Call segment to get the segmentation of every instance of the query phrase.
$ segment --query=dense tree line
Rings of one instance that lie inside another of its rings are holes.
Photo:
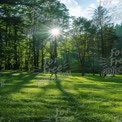
[[[122,25],[114,25],[111,21],[110,17],[107,10],[104,7],[100,6],[94,10],[92,20],[88,20],[82,17],[76,18],[69,16],[69,12],[65,5],[56,0],[25,0],[27,1],[17,0],[12,1],[10,0],[1,0],[0,3],[0,70],[19,70],[32,71],[33,69],[37,69],[43,73],[44,67],[44,63],[45,59],[51,59],[53,55],[53,51],[56,53],[56,57],[62,62],[65,60],[68,65],[66,70],[70,70],[73,72],[82,72],[82,76],[86,72],[99,73],[102,67],[99,62],[100,57],[106,58],[110,56],[111,49],[115,47],[120,49],[122,44],[122,39],[121,35],[122,29]],[[57,52],[53,50],[54,46],[55,38],[50,34],[50,30],[56,27],[60,28],[61,33],[59,37],[56,38],[56,48]]]

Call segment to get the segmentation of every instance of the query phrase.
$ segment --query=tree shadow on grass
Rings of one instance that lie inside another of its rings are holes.
[[[68,109],[69,113],[66,116],[68,117],[69,116],[71,117],[72,116],[76,117],[78,114],[79,109],[80,105],[75,95],[75,94],[69,92],[70,88],[67,89],[62,83],[62,81],[58,79],[59,80],[54,80],[53,83],[51,82],[47,85],[40,88],[42,91],[37,94],[36,95],[37,98],[39,98],[38,101],[39,102],[43,104],[43,106],[45,106],[48,110],[49,116],[52,116],[52,120],[50,121],[54,121],[54,112],[55,114],[57,110],[60,111],[67,111]],[[50,93],[50,90],[54,91]],[[57,92],[58,90],[58,94],[54,92]],[[51,111],[53,110],[53,114],[52,111],[51,113],[50,112]],[[76,121],[78,118],[77,116]],[[77,110],[77,114],[76,112]],[[44,119],[43,117],[42,119]]]
[[[27,73],[28,74],[23,73],[17,74],[19,75],[13,75],[16,73],[10,73],[8,74],[4,74],[4,78],[6,79],[5,84],[5,86],[1,88],[0,87],[0,92],[2,95],[7,94],[18,92],[20,92],[18,91],[26,85],[26,84],[30,83],[31,80],[35,78],[37,74]]]
[[[90,95],[84,92],[78,91],[78,88],[83,87],[87,89],[89,84],[87,84],[87,83],[83,85],[82,83],[77,85],[77,82],[81,82],[79,78],[76,77],[75,79],[71,79],[68,81],[73,80],[77,79],[76,80],[76,83],[72,85],[76,85],[76,89],[75,90],[78,94],[76,95],[80,95],[79,99],[75,94],[70,92],[70,90],[73,90],[74,86],[68,87],[63,84],[67,80],[62,81],[60,80],[52,82],[40,88],[37,87],[37,89],[42,89],[39,92],[33,93],[33,95],[29,102],[27,98],[22,99],[22,104],[19,100],[20,103],[17,102],[17,108],[20,104],[20,110],[21,108],[21,106],[24,106],[24,109],[19,112],[15,113],[15,117],[19,117],[18,113],[19,114],[22,116],[21,118],[24,122],[24,119],[31,120],[33,119],[34,120],[38,122],[43,120],[47,117],[53,113],[54,115],[55,113],[55,111],[58,107],[59,111],[63,110],[63,111],[70,107],[70,114],[69,112],[67,116],[74,115],[72,116],[76,117],[74,122],[82,121],[84,122],[86,121],[91,122],[98,121],[100,122],[100,118],[95,116],[94,118],[90,117],[93,113],[97,114],[95,113],[101,112],[100,115],[103,111],[104,113],[104,109],[100,110],[93,107],[98,105],[97,102],[95,103],[91,100],[94,98],[90,98]],[[3,94],[7,94],[19,92],[21,88],[35,88],[35,85],[29,86],[25,85],[28,84],[29,84],[32,79],[37,79],[37,80],[39,79],[34,77],[39,74],[23,74],[23,73],[19,75],[12,75],[15,80],[11,83],[13,83],[13,85],[6,85],[4,90],[4,88],[1,89]],[[91,77],[91,80],[90,84],[95,81],[91,81],[93,77],[97,83],[99,78],[95,77],[87,76],[85,78],[89,80],[90,80]],[[88,100],[88,99],[92,101],[91,103],[83,103],[83,106],[82,103],[82,99]],[[50,94],[50,89],[52,89],[53,92],[51,94],[52,94],[54,98],[52,99],[50,99],[48,95]],[[29,111],[30,113],[27,113],[25,111],[25,108],[29,108],[28,107],[33,108]],[[34,114],[32,116],[28,116],[30,117],[28,119],[27,116],[23,116],[25,112],[27,115],[30,115],[31,112]],[[55,121],[54,116],[51,118],[51,122]],[[16,105],[16,101],[13,101],[15,102],[11,104],[14,106]],[[55,91],[55,90],[60,92],[60,94],[56,94]],[[12,78],[8,78],[9,81],[7,82],[11,82]],[[94,88],[93,85],[90,87],[96,90],[96,87]],[[76,110],[79,115],[77,115],[75,114]],[[101,80],[100,82],[106,82],[102,80]],[[72,83],[74,82],[68,82],[70,83],[68,84]],[[34,105],[31,103],[34,102]],[[30,106],[26,105],[29,104],[30,104]],[[47,97],[48,99],[45,98]]]
[[[61,80],[57,80],[56,82],[55,80],[56,87],[59,88],[57,89],[61,91],[62,95],[68,97],[66,98],[70,98],[71,99],[68,101],[70,105],[73,101],[74,102],[77,103],[76,99],[74,97],[76,96],[70,93],[65,90],[64,89],[62,85],[61,84]],[[71,102],[71,103],[70,103],[70,102]]]
[[[122,75],[114,76],[116,77],[108,76],[104,77],[96,76],[88,75],[90,76],[85,76],[86,79],[97,82],[107,82],[120,83],[118,84],[122,83]]]
[[[83,110],[84,108],[81,107],[81,105],[78,100],[76,94],[75,94],[68,92],[69,88],[67,89],[63,87],[65,86],[62,85],[60,80],[56,81],[55,82],[56,86],[58,90],[62,93],[62,100],[64,100],[67,104],[67,108],[69,108],[70,112],[74,114],[73,116],[75,117],[75,122],[77,119],[77,121],[81,119],[81,117],[79,115],[79,111]],[[71,87],[70,91],[72,89]]]
[[[82,102],[82,99],[88,100],[91,99],[89,94],[78,92],[78,94],[76,95],[72,93],[71,93],[67,91],[72,89],[73,88],[69,89],[71,88],[66,89],[65,86],[63,86],[61,81],[59,80],[57,81],[55,81],[56,87],[62,94],[60,95],[65,96],[61,99],[64,100],[66,103],[67,108],[70,108],[70,110],[72,114],[76,113],[78,113],[74,115],[75,117],[75,121],[80,121],[78,120],[84,121],[88,121],[88,119],[86,115],[89,115],[89,117],[91,116],[95,109],[94,108],[95,105],[97,105],[97,103],[90,103],[92,104],[87,103],[83,103],[78,100],[81,100]],[[89,118],[89,122],[91,121],[93,122],[95,118]],[[97,120],[100,121],[100,118],[96,117],[96,122]],[[76,89],[75,91],[77,91]],[[93,109],[92,107],[93,105]],[[98,109],[97,111],[99,111]]]

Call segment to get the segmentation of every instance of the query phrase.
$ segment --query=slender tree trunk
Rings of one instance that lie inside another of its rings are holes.
[[[14,68],[15,70],[19,69],[18,58],[17,52],[18,54],[17,47],[17,30],[15,26],[14,28],[14,62],[15,60]]]
[[[44,49],[42,45],[41,56],[41,70],[43,73],[44,69]]]

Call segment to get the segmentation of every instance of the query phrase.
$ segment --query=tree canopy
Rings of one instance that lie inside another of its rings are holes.
[[[51,58],[53,51],[57,54],[56,58],[58,58],[60,63],[65,60],[68,65],[67,69],[73,72],[81,72],[83,76],[85,72],[89,72],[98,73],[101,68],[99,61],[100,57],[106,58],[110,56],[111,48],[117,48],[121,49],[122,42],[122,38],[121,34],[122,30],[122,25],[115,25],[111,22],[111,18],[108,10],[102,6],[99,6],[94,10],[92,19],[90,20],[82,17],[76,18],[72,18],[69,14],[69,12],[65,5],[57,0],[25,0],[27,1],[21,0],[1,0],[0,3],[0,70],[19,70],[32,71],[36,69],[41,72],[44,72],[44,61]],[[54,28],[60,28],[60,36],[55,38],[51,35],[50,30]]]

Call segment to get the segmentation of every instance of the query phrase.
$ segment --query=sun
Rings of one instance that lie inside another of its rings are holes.
[[[57,28],[53,28],[53,30],[52,28],[50,32],[51,34],[51,35],[56,37],[60,35],[60,30]]]

